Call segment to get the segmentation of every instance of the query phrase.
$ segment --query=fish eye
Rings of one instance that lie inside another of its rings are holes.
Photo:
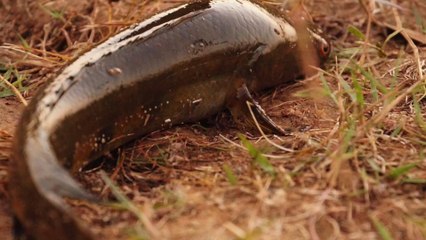
[[[317,49],[318,53],[320,56],[320,57],[324,58],[324,59],[328,57],[331,51],[331,46],[327,40],[316,32],[317,32],[321,33],[322,31],[321,30],[313,31],[309,29],[308,30],[315,42],[315,46]]]
[[[321,41],[320,52],[320,53],[322,56],[323,57],[328,57],[328,56],[330,53],[331,48],[328,42],[324,40],[325,41]]]

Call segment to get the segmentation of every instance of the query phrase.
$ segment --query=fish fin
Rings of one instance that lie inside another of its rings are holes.
[[[61,208],[65,208],[66,204],[64,204],[63,197],[78,200],[85,200],[91,202],[97,202],[96,197],[84,190],[77,181],[73,179],[69,172],[68,172],[57,163],[59,162],[53,161],[47,162],[46,160],[49,155],[48,153],[37,159],[39,164],[30,165],[31,171],[38,174],[32,174],[34,182],[37,187],[44,195],[48,200],[56,205]],[[45,161],[45,164],[41,164]]]
[[[227,106],[231,113],[235,122],[245,127],[249,127],[251,129],[258,129],[259,126],[264,132],[273,133],[279,135],[289,135],[289,133],[283,129],[272,120],[266,113],[258,103],[258,102],[254,100],[246,84],[242,83],[239,87],[236,88],[236,93],[228,102]]]
[[[64,204],[62,197],[78,200],[85,200],[91,202],[98,202],[96,197],[84,190],[76,180],[71,175],[68,171],[59,164],[53,151],[51,146],[47,140],[40,141],[46,138],[45,134],[40,134],[40,138],[28,138],[27,141],[28,146],[31,146],[32,158],[27,160],[31,176],[36,186],[39,190],[50,201],[60,208],[65,208],[66,204]]]
[[[58,204],[62,204],[63,199],[61,198],[64,197],[69,198],[75,200],[83,200],[96,203],[99,202],[99,199],[85,190],[73,179],[69,173],[62,168],[58,168],[53,174],[49,174],[45,180],[43,184],[39,184],[39,186],[43,192],[45,192],[47,198],[54,203]]]

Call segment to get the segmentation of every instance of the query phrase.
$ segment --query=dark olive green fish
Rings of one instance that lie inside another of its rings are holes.
[[[89,200],[93,198],[73,179],[72,174],[78,172],[87,162],[98,158],[103,154],[133,139],[156,130],[165,129],[177,124],[197,121],[212,115],[228,107],[236,120],[250,122],[249,105],[253,106],[253,110],[261,125],[270,131],[281,132],[280,128],[271,121],[252,98],[250,93],[292,81],[303,74],[301,50],[313,49],[310,54],[321,62],[328,56],[330,46],[310,24],[306,29],[295,28],[292,20],[280,11],[268,9],[253,1],[241,0],[206,0],[189,3],[159,14],[126,29],[78,58],[35,96],[24,112],[16,133],[10,179],[10,191],[14,214],[30,237],[40,240],[58,239],[65,240],[95,240],[94,235],[73,216],[62,197]],[[301,30],[308,40],[298,42]]]

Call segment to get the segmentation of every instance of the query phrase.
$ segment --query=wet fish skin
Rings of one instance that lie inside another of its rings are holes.
[[[303,73],[299,54],[298,33],[288,18],[281,13],[267,10],[258,2],[243,0],[204,0],[190,3],[162,13],[124,30],[77,59],[38,92],[24,112],[17,129],[10,171],[10,189],[13,211],[26,230],[27,234],[35,239],[91,240],[96,239],[92,233],[76,219],[65,203],[63,197],[95,201],[91,195],[86,193],[72,177],[88,162],[133,139],[156,130],[165,129],[177,124],[196,121],[216,113],[227,107],[242,85],[250,91],[258,91],[284,83],[290,83]],[[312,34],[309,39],[316,50],[313,54],[322,61],[327,57],[321,52],[329,44],[318,34]]]

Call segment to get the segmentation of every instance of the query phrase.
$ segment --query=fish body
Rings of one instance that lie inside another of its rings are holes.
[[[37,93],[24,112],[17,129],[11,166],[10,186],[12,205],[15,214],[27,233],[35,239],[95,239],[93,235],[72,215],[62,198],[92,199],[90,195],[86,193],[72,177],[72,173],[78,172],[86,163],[131,140],[156,130],[165,129],[177,124],[196,121],[215,114],[234,102],[241,86],[250,91],[257,91],[291,81],[303,74],[298,55],[298,35],[290,20],[275,13],[271,13],[256,2],[243,0],[205,0],[189,3],[159,14],[126,29],[79,57]],[[311,39],[315,48],[328,43],[317,35]],[[321,58],[321,51],[315,51]]]

